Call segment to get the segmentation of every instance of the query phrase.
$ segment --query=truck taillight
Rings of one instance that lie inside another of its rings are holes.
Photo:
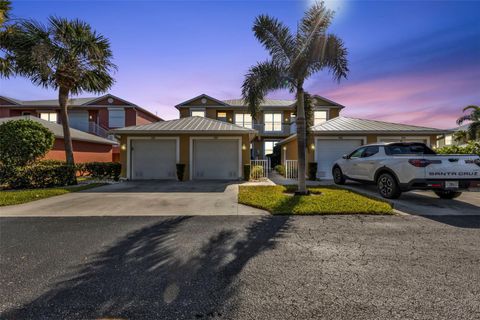
[[[431,164],[432,162],[430,160],[426,159],[409,159],[408,162],[412,165],[416,167],[425,167]]]

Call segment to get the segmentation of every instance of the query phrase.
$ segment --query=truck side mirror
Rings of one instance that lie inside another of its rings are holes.
[[[341,157],[344,159],[349,159],[349,156],[346,154]]]

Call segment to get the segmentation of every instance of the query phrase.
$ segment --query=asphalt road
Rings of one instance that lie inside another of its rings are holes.
[[[211,216],[207,217],[177,217],[1,218],[0,226],[0,319],[294,319],[480,319],[480,217],[352,216],[320,217],[231,217]]]

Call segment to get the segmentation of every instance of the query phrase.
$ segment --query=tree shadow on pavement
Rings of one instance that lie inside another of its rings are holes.
[[[0,319],[116,319],[204,318],[222,316],[234,303],[237,288],[236,281],[238,275],[250,260],[266,250],[275,248],[276,240],[289,225],[289,217],[278,217],[266,216],[257,219],[245,229],[219,230],[206,239],[198,239],[199,250],[194,250],[188,245],[178,243],[176,236],[182,224],[190,222],[195,223],[194,218],[181,217],[169,219],[133,232],[103,252],[95,256],[93,261],[80,266],[77,272],[64,281],[58,282],[47,292],[18,308],[8,310],[0,315]]]

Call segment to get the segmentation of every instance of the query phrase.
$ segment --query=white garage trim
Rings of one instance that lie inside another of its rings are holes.
[[[131,169],[133,165],[132,163],[131,152],[131,146],[132,140],[175,140],[176,144],[176,163],[179,163],[180,159],[180,150],[179,141],[180,141],[179,137],[162,137],[148,136],[144,136],[142,137],[127,137],[127,179],[131,179]]]
[[[411,139],[425,140],[427,142],[427,146],[431,144],[429,136],[413,136],[409,135],[407,136],[378,136],[377,138],[377,142],[382,142],[382,139],[390,139],[388,140],[396,139],[399,141],[401,141]]]
[[[362,140],[362,144],[365,145],[367,141],[367,137],[365,136],[324,136],[320,137],[315,137],[315,146],[314,159],[317,159],[318,140]]]
[[[193,137],[191,136],[189,140],[189,174],[190,180],[193,180],[193,144],[194,140],[237,140],[238,142],[239,153],[237,154],[239,155],[238,160],[238,170],[239,176],[238,178],[240,179],[243,171],[242,168],[242,137],[236,137],[238,136],[232,137],[211,136],[197,137]]]

